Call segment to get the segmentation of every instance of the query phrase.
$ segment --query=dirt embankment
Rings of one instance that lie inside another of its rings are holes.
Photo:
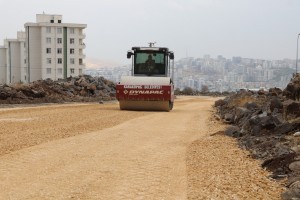
[[[215,106],[218,111],[217,119],[221,119],[226,123],[230,125],[225,132],[225,134],[235,137],[241,147],[250,151],[252,157],[262,161],[262,167],[267,169],[272,172],[271,178],[276,179],[286,179],[288,180],[286,185],[288,189],[282,196],[283,199],[300,198],[300,136],[300,105],[299,101],[300,93],[300,74],[294,74],[294,77],[283,91],[278,88],[272,88],[268,91],[260,91],[256,92],[243,90],[222,100],[215,101]]]
[[[112,82],[101,77],[92,77],[87,75],[83,75],[78,77],[70,77],[66,79],[62,79],[57,81],[53,81],[49,79],[36,81],[28,84],[20,84],[22,83],[7,85],[0,85],[0,104],[24,104],[47,103],[53,103],[76,102],[87,102],[104,101],[115,100],[115,84]]]

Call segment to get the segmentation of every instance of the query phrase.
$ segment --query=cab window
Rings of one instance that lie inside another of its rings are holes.
[[[165,55],[164,53],[150,52],[137,52],[135,53],[134,62],[134,74],[156,75],[165,75],[166,70],[165,60]]]

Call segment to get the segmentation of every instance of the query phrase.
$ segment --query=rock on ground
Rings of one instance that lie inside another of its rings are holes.
[[[287,178],[288,182],[287,186],[288,190],[281,195],[283,199],[300,198],[300,190],[297,183],[300,181],[300,169],[299,165],[300,155],[300,138],[298,135],[300,128],[300,104],[299,100],[300,92],[300,73],[294,75],[290,82],[284,90],[277,88],[272,88],[267,91],[260,91],[256,92],[252,91],[242,90],[223,99],[215,102],[215,106],[220,119],[226,123],[230,122],[232,125],[226,132],[231,136],[236,137],[240,146],[250,151],[252,157],[261,160],[262,167],[272,172],[271,178],[280,179]]]
[[[41,80],[26,84],[16,83],[18,84],[5,85],[0,85],[0,104],[21,104],[44,103],[52,103],[75,102],[91,102],[115,100],[115,83],[112,82],[101,77],[92,77],[87,75],[83,75],[78,77],[70,77],[66,79],[62,79],[57,81],[53,81],[50,79],[45,80]]]

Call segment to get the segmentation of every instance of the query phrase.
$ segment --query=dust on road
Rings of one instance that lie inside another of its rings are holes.
[[[110,104],[106,105],[94,104],[46,106],[32,108],[0,109],[0,199],[249,199],[254,196],[258,199],[279,199],[283,188],[280,184],[266,178],[267,172],[259,168],[259,163],[249,158],[246,153],[238,149],[233,139],[222,136],[210,136],[211,132],[223,127],[211,123],[211,106],[214,102],[214,98],[194,97],[182,97],[177,99],[173,112],[145,112],[123,111],[118,110],[117,104]],[[256,190],[243,188],[247,184]],[[255,176],[248,176],[254,172]]]

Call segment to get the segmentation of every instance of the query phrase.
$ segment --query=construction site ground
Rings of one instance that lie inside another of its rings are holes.
[[[260,162],[251,158],[247,151],[240,149],[234,139],[221,134],[225,127],[221,122],[214,120],[212,106],[217,98],[205,97],[177,97],[174,108],[171,112],[120,111],[117,102],[102,104],[91,103],[81,104],[42,105],[31,107],[0,108],[0,199],[173,199],[280,199],[280,195],[284,190],[283,182],[277,182],[268,178],[269,173],[260,167]]]

